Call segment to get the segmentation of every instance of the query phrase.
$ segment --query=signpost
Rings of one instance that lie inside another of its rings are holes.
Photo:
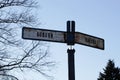
[[[78,32],[75,32],[75,21],[67,21],[67,30],[66,32],[64,31],[49,30],[45,29],[39,29],[35,28],[23,27],[22,32],[22,38],[25,39],[35,40],[48,41],[54,42],[67,43],[67,45],[73,46],[75,43],[80,44],[91,47],[99,49],[104,50],[104,39],[93,36],[86,34]],[[74,57],[75,49],[70,48],[70,49],[67,50],[68,56],[68,79],[71,80],[75,80],[75,70],[74,61]]]

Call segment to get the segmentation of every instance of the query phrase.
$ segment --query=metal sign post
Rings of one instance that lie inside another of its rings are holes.
[[[68,56],[68,79],[71,80],[75,80],[75,64],[74,61],[75,63],[74,58],[75,49],[69,49],[67,50]]]
[[[47,30],[48,29],[40,29],[25,27],[23,27],[22,32],[22,38],[25,39],[36,40],[47,41],[54,42],[67,43],[67,45],[70,45],[70,49],[67,50],[68,56],[68,79],[71,80],[75,80],[75,70],[74,57],[75,49],[72,48],[72,47],[75,43],[80,44],[91,47],[99,49],[104,50],[104,39],[93,36],[79,32],[75,32],[75,21],[67,21],[67,29],[66,33],[65,31]]]
[[[75,80],[75,70],[74,57],[75,49],[72,49],[73,44],[74,46],[75,40],[75,22],[73,21],[67,21],[67,45],[70,45],[71,48],[67,50],[68,56],[68,79],[71,80]]]

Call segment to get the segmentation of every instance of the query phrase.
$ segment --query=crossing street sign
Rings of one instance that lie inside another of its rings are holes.
[[[27,27],[23,27],[22,32],[22,38],[25,39],[35,40],[48,41],[54,42],[67,43],[67,45],[74,45],[75,43],[80,44],[91,47],[99,49],[104,50],[104,39],[93,36],[83,33],[79,32],[75,32],[75,23],[74,21],[70,22],[72,21],[68,21],[67,24],[67,30],[66,32],[64,31],[51,30],[45,29],[40,29]]]
[[[58,42],[65,43],[65,39],[64,38],[65,32],[61,31],[50,30],[44,29],[31,28],[27,27],[23,27],[22,32],[22,38],[25,39],[39,40],[45,41]]]
[[[86,34],[78,32],[76,32],[75,35],[75,43],[76,43],[88,46],[100,49],[104,50],[104,39],[93,36]]]

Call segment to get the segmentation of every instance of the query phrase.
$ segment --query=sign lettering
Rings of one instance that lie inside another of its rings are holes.
[[[94,39],[85,37],[85,41],[88,43],[95,44],[98,42]]]
[[[51,38],[52,39],[53,38],[53,34],[51,33],[39,32],[37,32],[37,37],[47,38]]]

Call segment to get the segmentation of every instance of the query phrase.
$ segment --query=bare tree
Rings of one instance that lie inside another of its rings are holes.
[[[0,78],[3,80],[19,80],[18,76],[16,76],[13,74],[10,73],[13,71],[18,71],[16,70],[23,72],[30,69],[30,70],[39,72],[40,73],[44,75],[49,77],[45,72],[45,70],[50,69],[47,67],[50,67],[54,65],[54,63],[50,61],[47,61],[48,54],[47,49],[47,47],[42,43],[38,41],[25,41],[21,39],[21,29],[23,25],[28,26],[28,25],[33,26],[34,26],[36,22],[37,25],[37,21],[32,12],[32,9],[36,7],[37,4],[38,3],[33,0],[0,0]]]

